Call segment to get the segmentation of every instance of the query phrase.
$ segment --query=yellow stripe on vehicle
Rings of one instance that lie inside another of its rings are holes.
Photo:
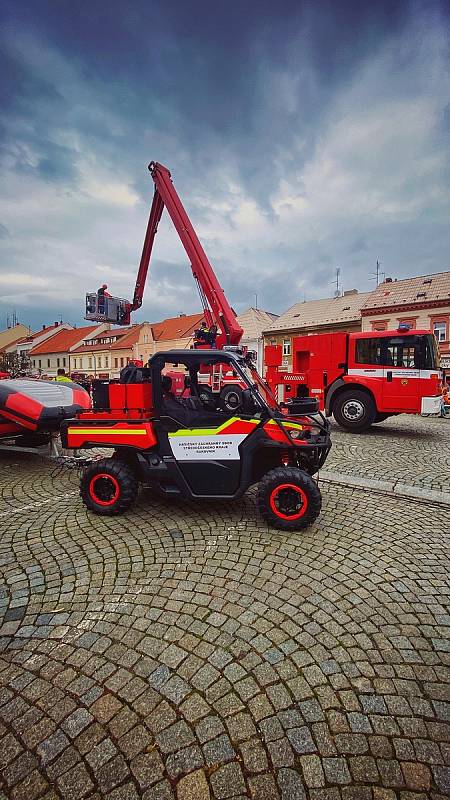
[[[147,435],[148,432],[146,430],[138,429],[131,430],[125,429],[115,429],[105,428],[107,429],[95,428],[88,429],[82,428],[73,428],[68,430],[68,435],[84,435],[88,434],[107,435]]]
[[[206,436],[208,435],[213,436],[221,433],[236,422],[248,423],[251,424],[256,425],[260,424],[261,420],[257,419],[246,420],[239,417],[233,417],[225,422],[217,428],[189,429],[181,429],[177,431],[169,433],[169,438],[180,436]]]
[[[290,429],[294,429],[303,430],[304,426],[297,423],[294,423],[289,421],[285,421],[279,420],[280,423],[281,421],[282,426]],[[271,420],[266,424],[273,425],[278,425],[277,421],[273,420]]]

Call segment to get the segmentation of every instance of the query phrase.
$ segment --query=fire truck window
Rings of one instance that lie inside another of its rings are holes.
[[[381,364],[381,346],[382,340],[375,338],[368,338],[366,339],[358,339],[356,343],[356,353],[355,357],[356,363],[379,365]]]
[[[396,337],[385,340],[386,344],[385,365],[400,368],[416,368],[418,360],[416,354],[416,344],[410,336],[406,341],[403,337]]]

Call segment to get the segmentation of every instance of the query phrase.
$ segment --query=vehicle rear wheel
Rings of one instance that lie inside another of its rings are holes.
[[[237,385],[230,385],[222,389],[220,396],[222,404],[225,410],[232,412],[236,411],[241,407],[242,403],[242,389]]]
[[[257,502],[259,510],[264,519],[273,527],[283,530],[292,531],[303,529],[311,525],[318,516],[321,508],[321,494],[316,482],[309,475],[298,468],[290,467],[279,467],[268,472],[259,483]]]
[[[349,389],[338,396],[333,406],[333,415],[337,423],[342,427],[353,432],[362,432],[371,426],[374,422],[376,418],[376,409],[374,401],[370,394],[361,390],[355,389]]]
[[[122,514],[132,505],[138,495],[138,482],[133,471],[129,465],[115,457],[101,460],[92,464],[84,470],[80,485],[80,495],[87,508],[100,515],[110,516]]]

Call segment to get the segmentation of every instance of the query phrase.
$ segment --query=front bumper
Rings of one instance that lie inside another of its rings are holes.
[[[427,397],[423,397],[421,401],[421,414],[436,415],[440,413],[441,404],[442,400],[440,394],[439,396]]]

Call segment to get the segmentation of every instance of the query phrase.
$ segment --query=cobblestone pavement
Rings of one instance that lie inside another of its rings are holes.
[[[119,520],[88,516],[77,495],[77,474],[28,456],[0,456],[0,532],[3,625],[0,629],[0,797],[13,800],[103,798],[110,800],[223,800],[249,798],[256,800],[442,800],[450,795],[450,607],[448,511],[434,507],[331,484],[323,485],[324,505],[320,519],[307,532],[288,535],[269,529],[256,515],[253,494],[234,504],[167,503],[144,491],[135,509]],[[345,465],[345,452],[363,467],[365,450],[375,466],[391,458],[403,470],[405,454],[424,472],[442,450],[434,421],[401,418],[388,425],[404,432],[399,438],[368,434],[356,439],[334,434],[340,473]],[[417,428],[417,450],[410,432]]]
[[[358,435],[345,432],[332,422],[333,447],[326,463],[326,469],[349,475],[355,475],[373,479],[390,480],[397,480],[402,483],[433,490],[450,492],[450,418],[424,418],[417,416],[400,415],[373,426],[366,432]]]

